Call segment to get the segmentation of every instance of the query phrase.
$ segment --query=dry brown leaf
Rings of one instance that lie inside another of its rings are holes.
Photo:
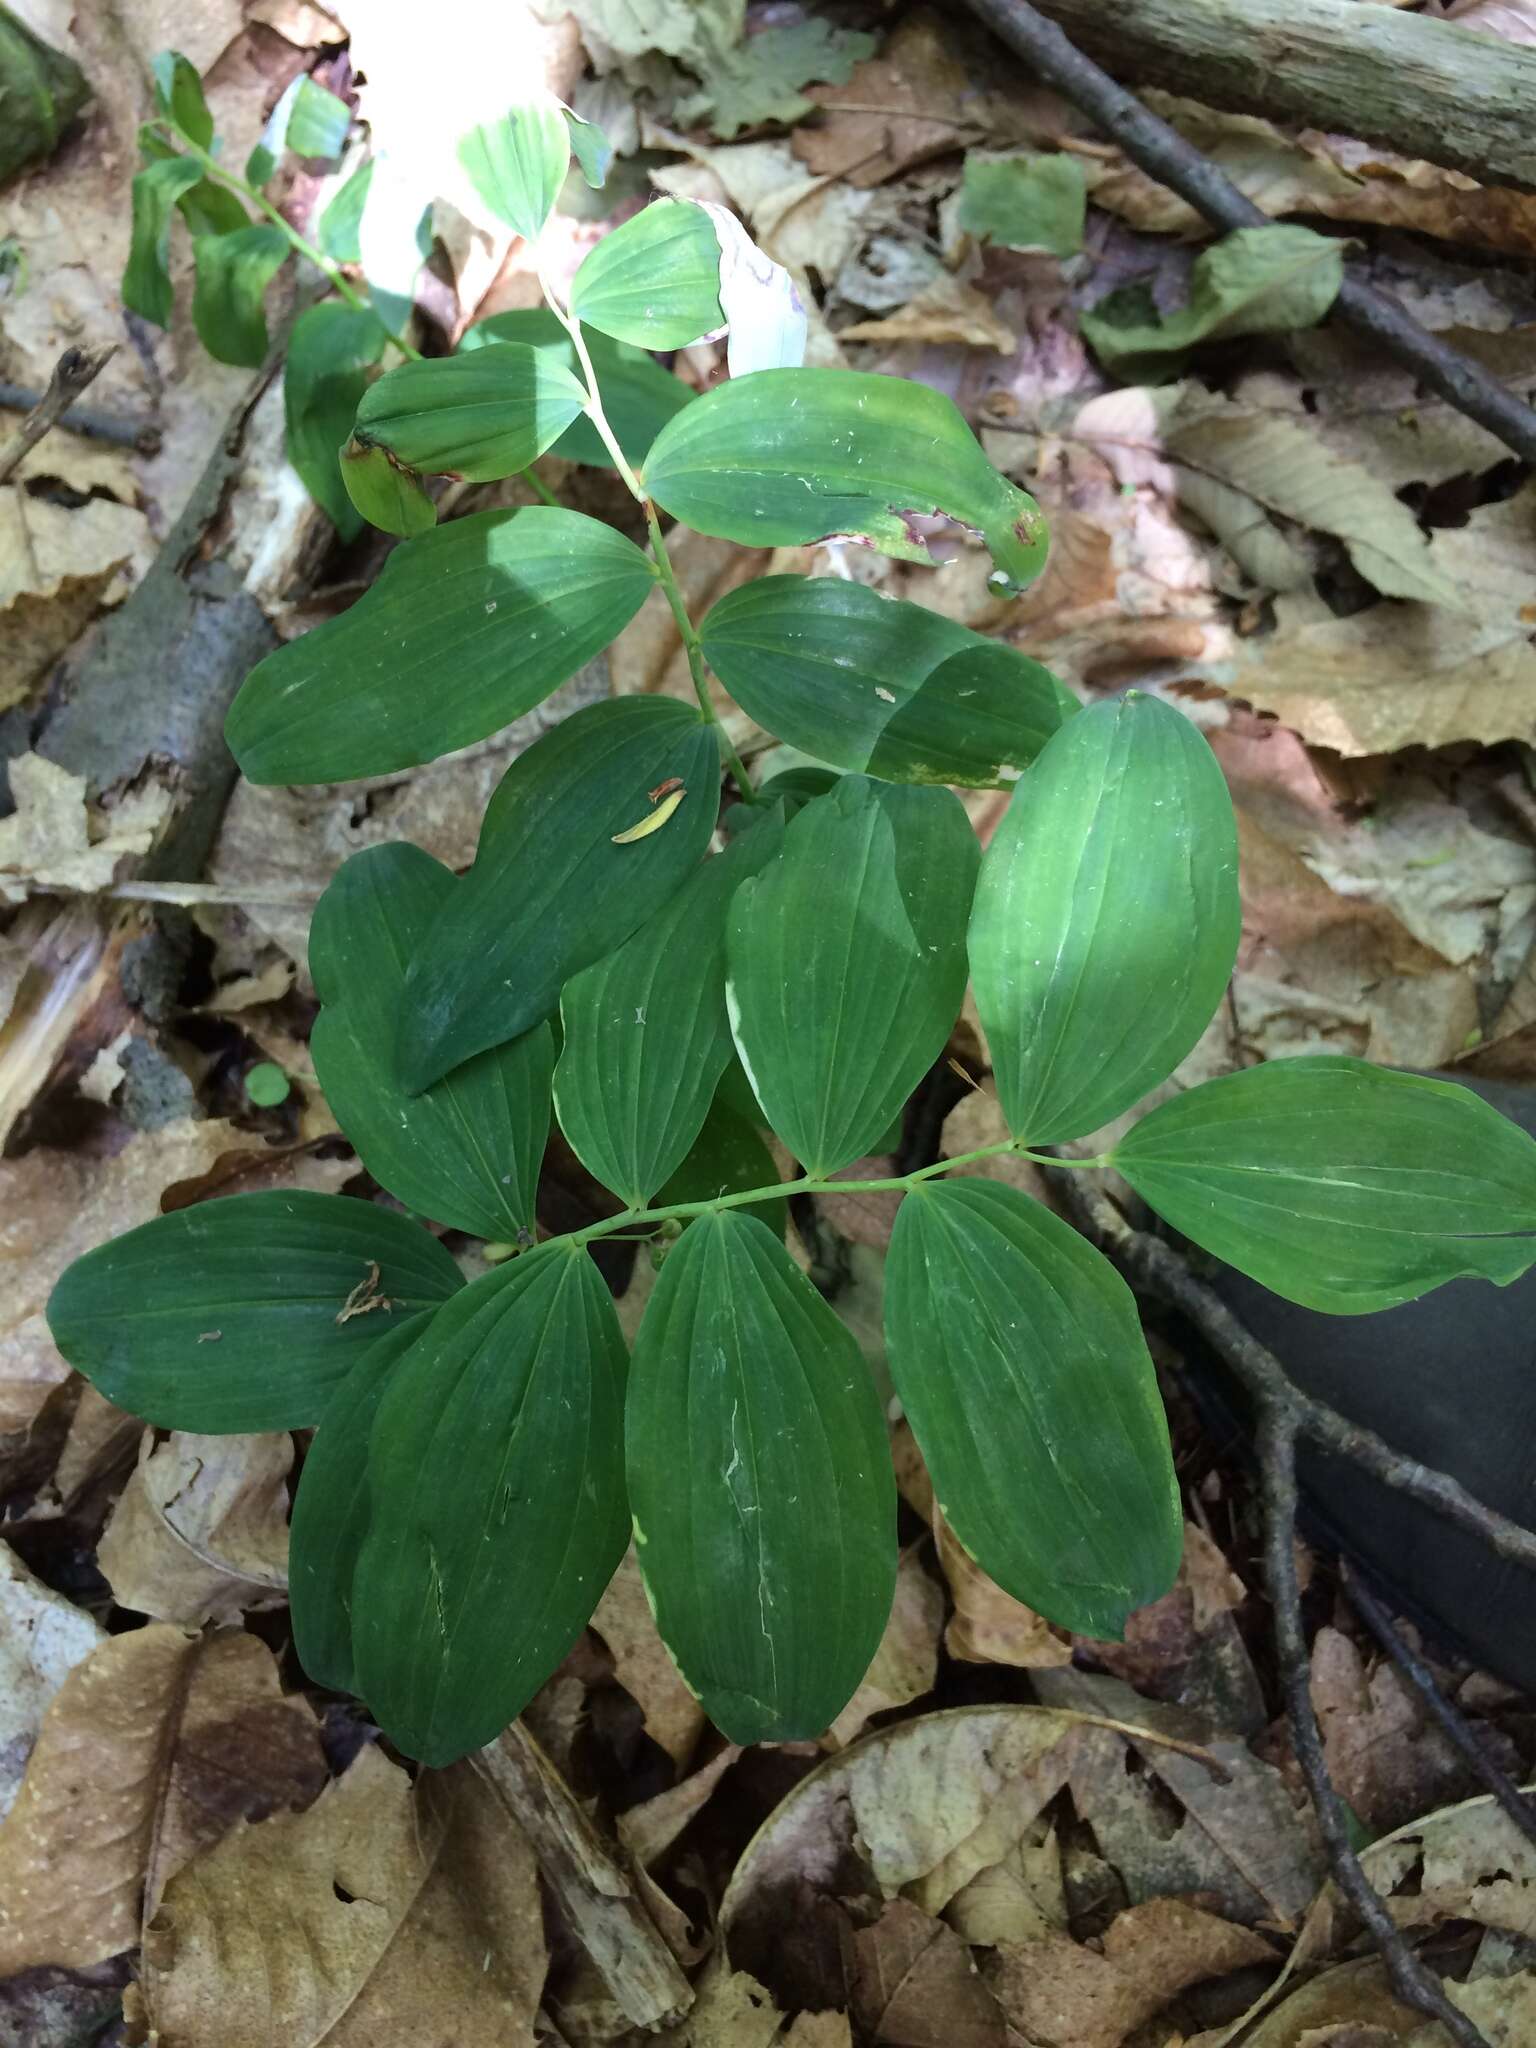
[[[120,859],[147,852],[172,805],[169,791],[153,784],[126,797],[104,816],[87,804],[85,779],[32,752],[14,757],[10,763],[11,787],[17,810],[0,821],[0,893],[20,902],[26,894],[24,884],[55,890],[93,892],[112,883]]]
[[[590,1623],[613,1655],[616,1677],[640,1706],[647,1732],[681,1769],[686,1765],[707,1719],[695,1695],[689,1690],[659,1634],[633,1549],[629,1550],[599,1601]]]
[[[676,2026],[652,2037],[666,2048],[765,2048],[777,2041],[785,2048],[848,2048],[851,2037],[847,2015],[839,2012],[801,2013],[788,2022],[765,1987],[744,1972],[734,1969],[718,1951],[697,1980],[697,1999],[685,2018]]]
[[[287,1433],[207,1436],[175,1431],[157,1448],[152,1431],[144,1434],[139,1462],[100,1539],[97,1559],[119,1606],[190,1628],[237,1621],[242,1613],[282,1604],[287,1592],[288,1476],[293,1464],[293,1440]]]
[[[944,1921],[933,1918],[906,1899],[889,1900],[873,1924],[855,1930],[852,1940],[852,2016],[864,2038],[890,2044],[892,2048],[1004,2048],[1009,2036],[1002,2009],[977,1974],[967,1944]]]
[[[1105,1669],[1142,1691],[1167,1696],[1196,1655],[1208,1633],[1221,1626],[1246,1597],[1246,1589],[1216,1544],[1194,1523],[1185,1522],[1183,1556],[1176,1584],[1162,1597],[1132,1613],[1121,1643],[1079,1640]]]
[[[936,1681],[939,1638],[943,1623],[943,1597],[939,1587],[920,1560],[920,1546],[914,1545],[900,1555],[892,1608],[882,1639],[863,1681],[828,1731],[832,1741],[841,1748],[856,1738],[873,1715],[906,1705],[931,1689]]]
[[[239,1828],[170,1883],[147,1938],[145,1984],[148,2015],[168,2048],[355,2048],[410,2042],[413,2048],[510,2048],[530,2042],[546,1966],[536,1864],[516,1824],[465,1766],[426,1776],[414,1793],[406,1772],[370,1745],[306,1812]]]
[[[325,1780],[316,1719],[303,1701],[284,1697],[273,1654],[254,1637],[233,1633],[196,1640],[165,1624],[105,1641],[70,1672],[48,1708],[13,1809],[0,1828],[0,1975],[46,1962],[83,1965],[103,1960],[138,1941],[142,1910],[152,1914],[160,1891],[173,1875],[245,1817],[311,1801]]]
[[[992,1947],[1003,1941],[1022,1941],[1067,1929],[1068,1911],[1061,1854],[1054,1828],[1042,1820],[1036,1822],[1001,1860],[978,1873],[946,1906],[944,1917],[969,1944]]]
[[[845,86],[811,87],[805,95],[827,111],[797,126],[793,139],[795,153],[815,175],[837,177],[856,187],[876,186],[911,166],[983,138],[990,116],[964,67],[951,52],[937,17],[921,14],[904,22],[887,42],[881,54],[854,67]]]
[[[999,317],[994,302],[974,285],[946,271],[896,312],[879,319],[864,320],[838,330],[839,342],[861,341],[873,344],[920,343],[956,343],[1010,355],[1018,345],[1018,335]]]
[[[35,1577],[8,1546],[0,1543],[0,1819],[10,1811],[48,1705],[69,1675],[105,1638],[105,1632],[93,1618]]]
[[[956,1606],[945,1634],[945,1646],[950,1656],[970,1662],[1002,1664],[1022,1668],[1053,1668],[1072,1662],[1072,1643],[1039,1614],[1001,1589],[966,1551],[935,1502],[932,1519],[940,1563]]]

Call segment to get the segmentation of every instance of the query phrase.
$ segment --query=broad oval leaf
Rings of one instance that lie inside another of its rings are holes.
[[[632,1207],[643,1208],[681,1164],[701,1130],[733,1046],[725,1000],[725,919],[734,890],[777,854],[783,841],[782,813],[776,808],[700,867],[657,913],[618,949],[566,983],[561,998],[563,1044],[554,1087],[561,1127],[584,1166]]]
[[[268,655],[249,675],[227,716],[226,738],[247,779],[259,783],[320,782],[394,772],[470,744],[527,712],[603,648],[634,615],[654,582],[653,566],[632,543],[605,524],[564,508],[543,506],[471,515],[423,535],[391,553],[377,581],[348,612]]]
[[[1196,1244],[1284,1297],[1328,1314],[1361,1314],[1406,1302],[1453,1278],[1478,1276],[1506,1285],[1536,1263],[1536,1236],[1536,1215],[1536,1142],[1466,1088],[1341,1057],[1319,1055],[1280,1059],[1202,1083],[1165,1103],[1139,1122],[1114,1150],[1115,1166],[1158,1212]]]
[[[159,1427],[223,1434],[284,1429],[318,1423],[335,1386],[391,1319],[436,1306],[460,1289],[462,1277],[449,1253],[417,1223],[369,1202],[305,1191],[248,1193],[199,1203],[141,1225],[74,1261],[55,1286],[48,1307],[49,1326],[61,1354],[115,1404]]]
[[[821,369],[768,369],[718,386],[673,420],[657,439],[645,468],[646,488],[659,505],[697,530],[757,546],[796,545],[844,533],[865,538],[886,554],[919,561],[932,559],[912,519],[940,512],[981,533],[993,557],[997,579],[1012,590],[1029,583],[1043,567],[1048,548],[1045,521],[1034,500],[995,471],[953,401],[923,384],[887,376]]]
[[[1163,1407],[1132,1294],[1107,1261],[1063,1220],[1012,1187],[982,1177],[918,1183],[900,1204],[886,1268],[885,1325],[892,1376],[946,1516],[965,1548],[1002,1588],[1059,1625],[1087,1635],[1119,1639],[1131,1611],[1164,1594],[1178,1572],[1182,1550],[1182,1516]]]
[[[369,1443],[368,1488],[373,1511],[356,1572],[352,1623],[358,1688],[392,1741],[422,1763],[441,1767],[490,1740],[517,1715],[576,1640],[625,1551],[627,1536],[623,1459],[624,1348],[611,1298],[589,1257],[567,1243],[533,1251],[469,1285],[395,1368],[378,1408]]]
[[[351,126],[352,114],[348,104],[307,75],[300,75],[290,108],[285,133],[286,146],[301,157],[332,161],[340,156]]]
[[[563,109],[553,97],[545,96],[511,108],[504,116],[467,131],[458,144],[458,158],[475,191],[494,216],[530,242],[538,237],[550,216],[569,168],[572,144]]]
[[[399,463],[417,472],[447,473],[469,481],[492,481],[518,473],[559,438],[584,409],[587,394],[572,374],[545,352],[518,342],[504,341],[457,356],[403,363],[369,386],[358,408],[354,437],[363,446],[381,446]]]
[[[651,349],[680,348],[725,325],[720,300],[720,247],[713,227],[702,207],[687,201],[662,198],[602,238],[583,261],[572,283],[568,308],[573,315],[611,337]]]
[[[1049,671],[1001,642],[988,640],[917,604],[886,598],[863,585],[835,577],[812,579],[787,574],[757,579],[722,597],[703,620],[700,635],[706,658],[732,696],[759,724],[785,742],[841,768],[902,782],[982,787],[1026,766],[1078,705]]]
[[[287,456],[312,497],[323,507],[344,539],[355,538],[363,523],[342,482],[339,452],[350,436],[355,410],[366,389],[369,370],[379,359],[388,337],[372,309],[352,307],[334,299],[309,307],[291,329],[284,362],[283,385]]]
[[[386,532],[410,539],[431,530],[437,521],[436,505],[415,472],[400,465],[386,449],[349,438],[340,453],[340,476],[349,501],[363,520]]]
[[[1188,719],[1157,700],[1135,693],[1084,710],[1053,737],[1018,784],[982,863],[968,941],[975,994],[1009,1128],[1032,1145],[1073,1138],[1103,1127],[1162,1081],[1195,1045],[1221,1000],[1234,963],[1240,928],[1235,821],[1224,777],[1207,743]]]
[[[980,856],[960,800],[947,790],[905,788],[850,775],[791,821],[779,859],[737,891],[730,914],[728,1003],[736,1045],[751,1085],[774,1130],[814,1177],[829,1173],[870,1151],[944,1046],[960,1008],[966,977],[964,932]]]
[[[457,886],[453,872],[413,845],[398,843],[364,849],[342,865],[316,908],[310,939],[310,968],[323,1007],[310,1038],[317,1079],[339,1123],[372,1177],[407,1206],[440,1223],[492,1240],[532,1240],[537,1183],[549,1128],[553,1041],[546,1023],[465,1063],[422,1094],[407,1097],[395,1079],[394,1049],[408,967],[427,941]]]
[[[171,220],[178,199],[201,180],[202,167],[189,157],[175,156],[152,163],[132,180],[132,233],[130,251],[121,282],[121,296],[127,309],[162,329],[170,325],[174,308],[174,294],[169,272],[169,243]]]
[[[294,1646],[304,1671],[314,1682],[345,1693],[357,1691],[351,1640],[352,1583],[369,1520],[366,1463],[371,1425],[396,1364],[431,1325],[429,1312],[399,1321],[368,1344],[332,1394],[305,1457],[290,1519],[289,1578]]]
[[[477,1052],[523,1034],[552,1013],[564,982],[621,943],[668,899],[702,858],[719,810],[719,757],[714,733],[693,708],[660,697],[634,696],[593,705],[565,720],[514,761],[487,806],[474,863],[452,893],[407,976],[397,1049],[397,1072],[406,1089],[419,1091]],[[676,781],[681,800],[660,828],[638,839],[620,840],[659,808],[649,792]]]
[[[894,1482],[879,1398],[858,1344],[762,1222],[730,1209],[698,1218],[667,1255],[636,1340],[626,1418],[626,1454],[637,1555],[661,1634],[711,1720],[736,1743],[813,1738],[828,1726],[865,1675],[889,1615],[896,1567]]]
[[[214,134],[214,121],[205,99],[200,75],[195,65],[185,56],[173,49],[156,52],[150,63],[156,112],[167,117],[189,140],[202,149],[210,149]]]
[[[692,389],[666,370],[641,348],[616,341],[594,329],[583,334],[598,382],[605,415],[628,461],[641,467],[660,429],[696,396]],[[521,342],[547,355],[574,376],[579,364],[570,332],[550,308],[528,308],[494,315],[468,329],[459,344],[462,354],[502,341]],[[564,459],[613,468],[612,458],[591,420],[583,414],[551,445],[549,452]]]
[[[237,228],[227,233],[194,236],[195,273],[192,312],[195,329],[210,354],[222,363],[259,369],[270,347],[263,303],[266,289],[290,251],[284,231],[265,222]]]

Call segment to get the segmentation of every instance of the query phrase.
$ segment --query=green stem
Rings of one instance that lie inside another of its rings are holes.
[[[729,1193],[705,1200],[647,1209],[625,1211],[567,1236],[579,1248],[594,1239],[673,1219],[686,1220],[717,1210],[753,1205],[772,1199],[801,1194],[833,1196],[882,1191],[905,1192],[919,1183],[978,1161],[1010,1153],[1043,1165],[1079,1169],[1108,1165],[1110,1155],[1076,1158],[1034,1152],[1010,1139],[979,1148],[900,1176],[861,1180],[827,1179],[810,1176],[756,1189]]]
[[[710,696],[702,647],[678,585],[653,501],[647,496],[643,500],[659,582],[666,596],[686,652],[690,674],[700,710],[708,722],[716,726],[723,756],[742,797],[748,804],[757,800],[747,771],[719,719]]]
[[[642,504],[646,502],[642,485],[625,456],[603,408],[598,380],[579,320],[572,317],[540,264],[537,271],[540,287],[547,304],[565,328],[573,343],[587,397],[585,410],[606,448],[621,478],[633,497]]]

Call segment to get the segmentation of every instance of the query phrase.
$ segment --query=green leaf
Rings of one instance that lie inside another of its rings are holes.
[[[1283,1296],[1328,1314],[1361,1314],[1412,1300],[1448,1280],[1479,1275],[1503,1286],[1529,1269],[1536,1257],[1536,1233],[1536,1142],[1479,1098],[1458,1085],[1377,1068],[1355,1059],[1319,1055],[1276,1060],[1200,1084],[1161,1106],[1135,1126],[1112,1155],[1122,1174],[1172,1225],[1204,1249]]]
[[[432,530],[437,518],[436,505],[417,474],[398,463],[385,449],[349,438],[340,451],[339,466],[344,490],[355,512],[365,521],[386,532],[406,538],[416,538]]]
[[[343,863],[316,908],[310,939],[310,971],[323,1007],[312,1032],[311,1048],[319,1083],[339,1123],[372,1177],[408,1207],[440,1223],[492,1240],[532,1239],[537,1181],[548,1134],[553,1046],[546,1024],[467,1062],[426,1092],[407,1098],[394,1079],[394,1049],[408,964],[426,943],[456,888],[453,872],[413,845],[398,843],[367,848]]]
[[[906,788],[848,775],[791,821],[779,859],[738,889],[730,912],[728,1001],[736,1045],[754,1092],[773,1128],[812,1176],[828,1174],[870,1150],[944,1047],[961,1005],[966,977],[964,934],[980,854],[960,800],[948,791]]]
[[[158,113],[170,119],[192,143],[205,150],[210,149],[214,134],[214,120],[207,107],[199,74],[195,66],[181,53],[167,50],[157,53],[151,60],[155,107]]]
[[[134,176],[132,183],[132,241],[120,291],[127,310],[161,328],[169,327],[175,302],[168,267],[171,217],[178,197],[200,181],[202,171],[195,161],[184,157],[162,158]]]
[[[1195,1044],[1216,1010],[1231,974],[1240,930],[1235,823],[1224,777],[1206,741],[1186,718],[1156,699],[1133,692],[1082,711],[1051,740],[1019,783],[982,863],[969,937],[972,978],[1005,1116],[1014,1134],[1037,1145],[1081,1136],[1113,1120],[1169,1075]]]
[[[1082,164],[1074,156],[1059,154],[1020,154],[1001,157],[966,156],[958,225],[968,233],[1014,250],[1041,249],[1065,257],[1077,253],[1082,248],[1086,209],[1086,184]]]
[[[986,639],[919,605],[885,598],[863,585],[833,577],[815,579],[786,575],[760,578],[729,593],[710,610],[699,630],[706,658],[732,696],[753,719],[787,743],[839,767],[897,781],[984,787],[1027,765],[1078,704],[1047,670],[1004,644]]]
[[[285,138],[287,147],[299,156],[312,159],[334,160],[340,156],[351,126],[352,113],[345,102],[306,75],[301,78],[289,114]]]
[[[346,178],[322,211],[315,231],[317,246],[334,261],[356,263],[361,261],[359,233],[374,170],[374,161],[371,157]]]
[[[894,1480],[880,1403],[859,1346],[765,1225],[734,1210],[700,1217],[669,1252],[643,1317],[634,1353],[626,1421],[627,1468],[638,1558],[661,1634],[706,1712],[728,1738],[740,1743],[813,1738],[829,1725],[864,1676],[890,1613],[896,1561]]]
[[[1059,1625],[1086,1635],[1120,1639],[1129,1613],[1169,1590],[1182,1558],[1182,1516],[1164,1412],[1132,1294],[1105,1259],[1060,1218],[1012,1187],[981,1177],[919,1183],[900,1204],[886,1267],[885,1321],[891,1372],[944,1513],[964,1547],[1003,1589]]]
[[[359,1688],[390,1739],[431,1767],[445,1765],[491,1739],[517,1715],[577,1639],[624,1552],[627,1537],[622,1442],[625,1354],[612,1301],[590,1258],[566,1244],[533,1251],[466,1288],[397,1366],[382,1397],[370,1439],[367,1476],[373,1515],[356,1572],[352,1625]]]
[[[758,819],[720,855],[703,863],[659,911],[621,946],[567,983],[560,998],[564,1042],[554,1084],[560,1125],[582,1163],[630,1207],[642,1208],[681,1164],[701,1129],[733,1046],[725,1000],[725,931],[728,906],[737,886],[777,855],[784,837],[781,812]]]
[[[798,121],[816,104],[798,89],[811,81],[846,84],[855,65],[874,53],[877,41],[871,34],[839,28],[817,18],[763,28],[733,47],[716,46],[701,61],[702,87],[679,102],[672,113],[673,124],[684,129],[707,120],[713,134],[728,141],[743,128]]]
[[[237,195],[227,187],[205,176],[177,198],[176,205],[195,241],[203,235],[223,236],[251,226],[250,217]]]
[[[572,282],[568,309],[583,322],[618,340],[655,350],[683,347],[725,324],[719,298],[720,246],[708,215],[695,203],[670,199],[657,201],[601,239],[583,261]]]
[[[487,806],[474,865],[458,884],[408,974],[397,1051],[397,1074],[409,1090],[426,1088],[463,1060],[531,1029],[551,1013],[566,980],[623,942],[678,889],[704,854],[718,812],[719,762],[714,732],[691,707],[660,697],[634,696],[596,704],[566,719],[515,760]],[[627,844],[614,841],[655,808],[647,792],[676,777],[685,785],[681,804],[660,829]]]
[[[228,233],[198,235],[194,240],[195,273],[192,312],[197,334],[217,361],[244,367],[261,367],[269,346],[263,303],[265,290],[288,254],[288,242],[279,227],[258,223]]]
[[[538,238],[552,212],[568,170],[573,145],[564,110],[548,95],[511,108],[504,117],[469,130],[458,143],[458,158],[478,195],[494,216],[530,242]]]
[[[994,471],[953,401],[925,385],[892,377],[818,369],[762,370],[714,388],[670,423],[656,440],[644,477],[651,496],[677,518],[703,532],[758,546],[798,545],[841,534],[861,536],[889,555],[921,561],[931,559],[911,520],[938,510],[982,533],[1004,585],[1017,589],[1037,576],[1047,554],[1046,524],[1034,500]]]
[[[414,471],[451,474],[469,481],[492,481],[516,474],[558,439],[585,408],[585,391],[567,369],[543,352],[518,342],[500,342],[456,356],[402,363],[369,387],[358,409],[354,439],[363,446],[382,446],[396,462]]]
[[[283,376],[287,457],[311,495],[327,513],[343,539],[355,538],[363,524],[342,482],[339,451],[349,438],[353,416],[367,386],[369,369],[379,360],[388,337],[371,309],[356,309],[334,299],[307,308],[289,334]]]
[[[290,1521],[290,1603],[295,1648],[304,1671],[312,1681],[341,1692],[357,1692],[351,1640],[352,1583],[370,1517],[366,1473],[369,1435],[377,1409],[397,1363],[431,1325],[430,1312],[399,1321],[368,1343],[332,1394],[304,1460]]]
[[[266,1108],[280,1106],[291,1095],[291,1082],[282,1067],[272,1062],[260,1062],[248,1069],[244,1082],[247,1098],[254,1106]]]
[[[257,783],[319,782],[395,772],[482,739],[531,709],[609,643],[639,608],[655,579],[651,564],[629,540],[596,520],[563,508],[532,507],[471,515],[422,536],[392,552],[376,582],[349,611],[268,655],[249,676],[229,712],[225,734],[246,778]]]
[[[678,378],[666,371],[644,350],[613,340],[594,329],[584,335],[596,375],[606,417],[627,459],[635,466],[642,466],[659,431],[697,395]],[[579,368],[575,347],[565,326],[549,308],[537,308],[494,315],[467,330],[459,346],[462,354],[496,341],[519,342],[535,348],[574,376]],[[612,458],[591,420],[583,414],[551,446],[549,452],[568,460],[613,468]]]
[[[789,767],[768,777],[759,785],[759,801],[783,798],[792,814],[806,803],[834,788],[841,778],[839,771],[810,764]]]
[[[60,1352],[110,1400],[156,1426],[212,1433],[277,1430],[314,1424],[362,1349],[397,1316],[435,1306],[461,1287],[459,1271],[443,1246],[412,1221],[368,1202],[302,1191],[241,1194],[180,1209],[128,1232],[76,1260],[59,1279],[47,1308],[50,1327]]]
[[[6,9],[0,7],[0,185],[29,163],[52,153],[72,118],[91,100],[91,87],[74,61],[42,41]]]
[[[782,1176],[755,1123],[731,1105],[725,1084],[721,1085],[699,1132],[683,1160],[655,1196],[654,1207],[718,1200],[719,1196],[777,1185]],[[782,1241],[786,1236],[789,1214],[787,1197],[776,1196],[762,1202],[744,1205],[738,1213],[759,1218]],[[740,1086],[750,1099],[744,1076]]]
[[[1206,340],[1304,329],[1324,320],[1343,282],[1343,242],[1299,226],[1284,224],[1237,230],[1211,246],[1193,264],[1187,306],[1166,318],[1158,317],[1141,286],[1110,295],[1097,309],[1080,314],[1079,327],[1106,369],[1126,382],[1150,381],[1176,373],[1189,349]]]
[[[611,169],[615,153],[613,145],[601,127],[577,114],[569,107],[562,105],[561,111],[567,125],[570,149],[574,154],[587,184],[595,192],[605,185]]]

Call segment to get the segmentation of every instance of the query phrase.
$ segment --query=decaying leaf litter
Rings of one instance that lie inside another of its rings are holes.
[[[1,1240],[0,1453],[6,1520],[0,1592],[0,2040],[607,2041],[658,2028],[694,2041],[1018,2039],[1054,2048],[1440,2039],[1396,2000],[1325,1875],[1275,1688],[1247,1482],[1186,1414],[1176,1417],[1188,1526],[1180,1582],[1113,1646],[1071,1640],[992,1586],[954,1537],[898,1424],[904,1547],[890,1625],[862,1689],[821,1744],[724,1748],[662,1649],[631,1562],[517,1730],[470,1766],[410,1777],[351,1704],[301,1685],[286,1631],[286,1510],[303,1439],[150,1433],[70,1376],[48,1339],[41,1304],[68,1259],[127,1224],[241,1187],[371,1188],[337,1133],[309,1060],[308,908],[339,857],[404,835],[461,867],[490,787],[548,718],[612,690],[688,695],[685,657],[660,598],[550,707],[448,762],[326,790],[234,787],[192,871],[142,872],[188,809],[185,764],[136,730],[91,752],[49,740],[68,671],[193,513],[201,559],[235,566],[277,639],[341,610],[378,570],[368,544],[335,550],[284,461],[277,384],[209,361],[180,314],[168,335],[137,324],[91,394],[115,438],[54,429],[0,489],[0,705],[11,805],[0,825]],[[1283,276],[1253,268],[953,9],[551,4],[490,24],[468,7],[433,35],[440,64],[530,62],[620,145],[610,190],[572,193],[551,237],[557,275],[657,190],[730,206],[801,283],[813,361],[915,376],[959,400],[995,463],[1038,494],[1054,529],[1047,574],[1010,607],[966,534],[933,521],[930,568],[839,545],[759,552],[685,533],[674,547],[687,594],[710,598],[790,567],[852,578],[1015,642],[1088,697],[1133,683],[1176,702],[1211,736],[1238,803],[1245,939],[1225,1010],[1174,1084],[1308,1047],[1529,1079],[1535,903],[1531,483],[1494,437],[1314,316],[1330,248],[1299,234]],[[1531,1855],[1318,1565],[1307,1591],[1314,1691],[1330,1765],[1395,1919],[1455,1959],[1456,1999],[1494,2041],[1521,2041],[1532,2023]],[[1349,259],[1521,394],[1536,388],[1532,197],[1356,140],[1146,92],[1145,99],[1275,218],[1358,237]],[[468,212],[420,115],[422,48],[405,25],[287,0],[203,0],[175,28],[239,157],[301,72],[331,86],[435,194],[440,255],[417,289],[422,330],[441,339],[538,298],[524,249]],[[27,25],[78,61],[96,96],[56,149],[4,188],[0,376],[37,392],[63,349],[121,343],[126,176],[162,24],[136,6],[108,18],[35,0]],[[797,1253],[882,1369],[878,1307],[891,1218],[876,1195],[797,1218]],[[1529,1775],[1536,1739],[1528,1702],[1481,1673],[1439,1673],[1509,1775]],[[961,1025],[945,1151],[1003,1135],[978,1031]],[[597,1191],[557,1139],[545,1164],[540,1217],[555,1228],[596,1213]],[[555,496],[623,518],[601,475],[545,458]],[[1521,6],[1453,9],[1488,35],[1533,39]],[[226,419],[243,422],[239,464],[210,491],[206,463]],[[519,486],[451,486],[454,510],[520,502]],[[244,1082],[263,1063],[290,1077],[285,1100],[259,1108]],[[297,166],[284,209],[306,221],[323,181]],[[697,387],[722,370],[708,342],[675,365]],[[630,1328],[652,1276],[613,1270]],[[272,542],[265,562],[230,540],[259,511]],[[1003,799],[974,790],[967,807],[986,836]],[[733,743],[759,752],[765,737],[733,711]]]

